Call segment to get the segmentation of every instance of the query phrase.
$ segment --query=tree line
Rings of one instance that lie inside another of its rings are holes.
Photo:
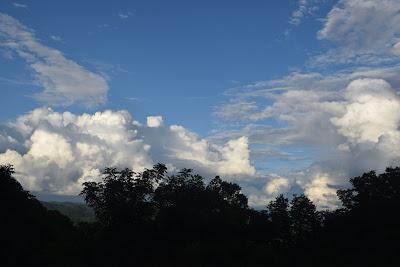
[[[351,188],[336,191],[342,208],[330,211],[318,211],[314,203],[305,195],[295,195],[289,199],[281,195],[266,205],[265,210],[255,210],[249,207],[247,197],[242,193],[239,185],[222,180],[218,175],[207,183],[203,177],[194,173],[190,168],[169,176],[165,165],[157,163],[153,168],[137,173],[129,169],[105,168],[100,182],[85,182],[81,193],[87,204],[95,211],[96,221],[75,224],[67,217],[56,211],[47,210],[38,200],[18,183],[12,165],[0,166],[0,223],[1,245],[0,254],[2,266],[393,266],[398,260],[400,236],[400,168],[387,168],[384,173],[378,174],[372,171],[350,179]]]

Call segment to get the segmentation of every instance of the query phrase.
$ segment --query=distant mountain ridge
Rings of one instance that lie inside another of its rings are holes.
[[[49,201],[51,202],[45,201],[41,201],[41,204],[44,206],[49,210],[54,210],[58,211],[62,214],[70,218],[75,224],[81,222],[91,222],[95,221],[95,215],[93,209],[89,207],[85,204],[83,203],[65,202]]]
[[[34,195],[35,195],[38,200],[42,202],[60,202],[65,203],[63,202],[73,203],[77,203],[84,204],[85,202],[83,197],[79,195],[60,195],[43,192],[33,191],[30,192]]]

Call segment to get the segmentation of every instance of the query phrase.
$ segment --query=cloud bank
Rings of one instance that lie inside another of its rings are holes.
[[[222,140],[226,137],[233,138],[237,135],[248,135],[250,144],[263,145],[267,144],[274,146],[278,150],[283,145],[306,145],[327,151],[331,158],[325,161],[317,162],[307,170],[290,174],[292,183],[298,185],[321,205],[329,206],[334,204],[334,188],[346,185],[347,179],[370,169],[381,171],[386,167],[400,163],[400,153],[398,149],[400,145],[400,98],[396,90],[386,80],[373,78],[361,78],[350,81],[347,86],[339,90],[324,90],[320,88],[301,89],[301,85],[297,88],[277,93],[271,93],[262,89],[252,91],[250,95],[246,93],[246,97],[239,93],[233,105],[228,103],[216,114],[227,119],[238,118],[245,123],[252,122],[261,124],[249,124],[240,130],[227,131],[214,137]],[[250,111],[247,107],[246,102],[261,98],[265,98],[273,102],[264,107],[254,101],[254,108]],[[281,127],[270,127],[262,121],[273,118],[281,122]],[[325,77],[326,81],[317,80],[313,83],[329,84],[332,77]],[[245,101],[244,109],[240,110],[240,101]],[[343,80],[339,79],[336,84],[341,85]],[[257,153],[257,148],[253,148],[251,153]],[[324,203],[323,196],[326,191],[326,198]],[[271,184],[269,188],[275,188]]]
[[[44,108],[38,108],[27,114],[19,117],[14,121],[1,127],[0,136],[0,164],[13,164],[18,172],[18,176],[22,184],[30,190],[41,191],[59,194],[76,194],[80,192],[82,183],[86,181],[98,178],[102,169],[107,166],[129,167],[137,171],[152,167],[154,163],[161,162],[166,163],[172,171],[186,167],[191,167],[203,174],[208,175],[218,174],[233,178],[240,176],[255,176],[255,170],[249,159],[248,141],[246,137],[231,140],[223,145],[213,144],[182,127],[177,125],[165,126],[161,125],[157,117],[150,117],[150,125],[145,126],[133,120],[132,116],[126,111],[107,111],[90,114],[75,115],[68,112],[60,113]],[[158,123],[156,128],[154,122]]]

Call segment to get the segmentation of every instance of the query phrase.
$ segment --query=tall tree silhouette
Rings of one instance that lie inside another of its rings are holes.
[[[298,196],[295,195],[291,201],[290,209],[291,227],[292,234],[295,241],[301,241],[305,240],[310,237],[314,233],[315,233],[320,224],[317,211],[316,212],[316,207],[309,198],[303,194]]]
[[[270,202],[267,207],[269,215],[273,225],[275,234],[277,238],[285,242],[290,242],[290,229],[291,223],[289,211],[289,200],[282,195],[278,195],[275,200]]]

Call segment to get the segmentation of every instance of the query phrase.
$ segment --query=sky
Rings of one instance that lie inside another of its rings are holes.
[[[208,178],[218,174],[225,179],[239,184],[248,197],[250,206],[261,207],[279,194],[305,193],[321,209],[337,207],[336,189],[348,186],[348,179],[369,170],[383,171],[386,167],[400,164],[400,0],[349,0],[191,1],[0,1],[0,164],[14,164],[19,182],[30,191],[57,196],[75,195],[80,192],[83,182],[100,179],[102,169],[108,166],[127,167],[140,171],[162,161],[174,172],[182,168],[191,168]]]

